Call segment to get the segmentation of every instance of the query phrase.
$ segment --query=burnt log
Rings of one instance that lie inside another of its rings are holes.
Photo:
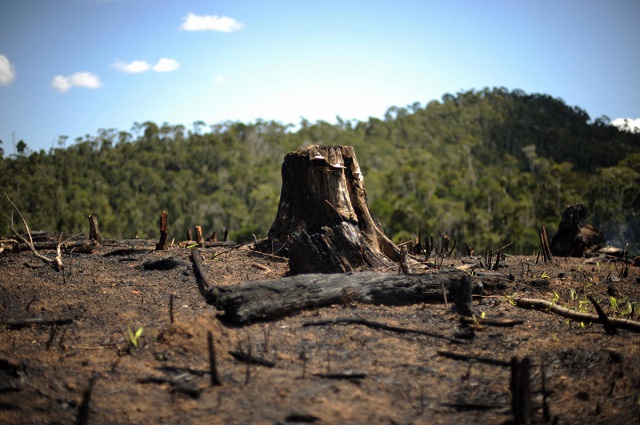
[[[453,299],[461,299],[456,293],[461,286],[460,282],[469,279],[469,275],[463,271],[451,270],[433,273],[415,274],[382,273],[369,271],[350,273],[322,274],[303,274],[276,280],[265,280],[248,282],[235,286],[208,288],[205,292],[206,301],[225,313],[221,318],[228,323],[245,324],[260,321],[274,320],[303,310],[357,302],[366,304],[409,305],[424,302],[442,302],[445,294]],[[493,274],[473,280],[473,292],[480,292],[487,288],[504,288],[510,284],[506,278]],[[467,301],[471,304],[471,297],[467,296]],[[474,311],[470,305],[467,310]]]
[[[282,189],[277,213],[268,235],[268,246],[275,251],[280,251],[283,246],[287,248],[291,273],[337,273],[369,269],[386,269],[395,266],[400,260],[400,250],[384,233],[381,227],[372,215],[368,207],[363,175],[352,147],[346,146],[311,146],[286,154],[282,167]]]
[[[605,239],[602,232],[590,225],[583,223],[586,216],[586,210],[582,204],[575,204],[568,207],[563,211],[561,221],[556,232],[551,241],[551,251],[552,255],[562,257],[581,257],[588,253],[595,252],[605,244]]]

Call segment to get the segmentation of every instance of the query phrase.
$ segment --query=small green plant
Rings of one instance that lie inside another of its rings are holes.
[[[542,279],[550,279],[551,276],[545,271],[544,271],[541,276]]]
[[[619,299],[613,296],[609,297],[610,308],[610,312],[614,313],[618,316],[624,318],[633,318],[635,314],[636,318],[640,313],[640,303],[636,302],[632,302],[626,297]]]
[[[554,296],[552,300],[551,299],[551,304],[547,310],[550,310],[551,307],[559,302],[560,298],[560,296],[558,292],[556,291],[554,291]]]
[[[506,299],[510,304],[515,306],[517,304],[515,300],[515,298],[518,294],[519,293],[515,293],[509,296],[505,296]]]
[[[137,349],[139,345],[139,340],[142,335],[143,331],[143,327],[138,328],[134,333],[129,325],[127,326],[128,332],[129,340],[133,347]]]

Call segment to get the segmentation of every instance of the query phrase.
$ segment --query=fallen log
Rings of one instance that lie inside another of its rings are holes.
[[[371,304],[398,305],[407,305],[425,302],[440,302],[444,297],[443,288],[449,297],[454,298],[460,281],[470,278],[467,273],[457,270],[447,270],[438,272],[421,274],[404,274],[369,272],[359,272],[332,274],[303,274],[276,280],[264,280],[248,282],[237,286],[208,288],[204,293],[206,300],[225,314],[220,318],[230,323],[245,324],[253,322],[274,320],[302,310],[356,302]],[[503,277],[490,276],[481,280],[473,277],[474,292],[481,293],[483,289],[507,286],[508,280]]]

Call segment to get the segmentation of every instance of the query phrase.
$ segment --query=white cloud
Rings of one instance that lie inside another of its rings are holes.
[[[154,71],[159,72],[171,72],[177,70],[180,66],[178,62],[176,60],[168,58],[161,58],[158,62],[153,68]]]
[[[112,64],[112,67],[120,70],[126,73],[139,73],[144,72],[150,69],[151,67],[146,61],[134,60],[133,62],[127,63],[123,61],[117,61]]]
[[[54,89],[64,93],[73,87],[80,87],[94,89],[102,87],[102,83],[99,78],[99,77],[94,74],[87,72],[77,72],[70,76],[66,76],[58,75],[53,78],[51,85]]]
[[[219,84],[221,84],[225,82],[226,80],[226,76],[224,75],[216,75],[214,79],[214,83]]]
[[[7,57],[1,54],[0,55],[0,86],[5,85],[12,83],[15,78],[16,74],[15,68],[13,64],[11,64]]]
[[[205,15],[199,16],[192,13],[189,13],[184,19],[180,29],[187,31],[208,31],[231,32],[244,28],[243,24],[230,17],[213,15],[214,16]]]
[[[611,121],[611,124],[623,130],[628,131],[635,133],[640,133],[640,118],[633,119],[629,118],[618,118]]]

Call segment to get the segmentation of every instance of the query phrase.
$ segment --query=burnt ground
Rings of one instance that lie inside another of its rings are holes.
[[[499,271],[516,279],[509,289],[473,299],[476,308],[489,318],[525,320],[514,328],[477,325],[465,328],[445,304],[418,304],[398,307],[352,303],[303,312],[281,320],[238,327],[224,326],[200,293],[187,249],[139,252],[116,256],[101,255],[122,247],[108,246],[93,254],[66,253],[64,259],[68,274],[65,280],[49,267],[30,268],[40,262],[30,252],[0,254],[0,379],[0,423],[15,424],[47,423],[56,424],[218,423],[279,424],[310,422],[321,424],[361,423],[382,424],[510,423],[510,367],[444,357],[437,352],[448,351],[508,362],[515,356],[532,358],[531,380],[535,421],[543,423],[545,403],[549,421],[564,424],[640,423],[640,334],[622,330],[608,336],[599,324],[579,323],[545,312],[521,309],[511,304],[508,296],[554,300],[560,305],[595,312],[585,296],[592,293],[610,315],[627,315],[626,308],[640,307],[640,270],[633,266],[625,279],[621,263],[604,259],[556,259],[555,264],[536,263],[536,258],[508,257]],[[236,285],[248,280],[280,278],[286,273],[288,263],[244,248],[201,249],[209,279],[214,285]],[[355,324],[304,327],[305,322],[334,318],[361,318],[395,326],[425,330],[459,340],[460,345],[440,338],[375,329]],[[221,386],[211,386],[207,333],[212,332]],[[10,326],[7,321],[27,318],[74,319],[70,324]],[[171,270],[146,270],[143,264],[166,257],[178,261]],[[273,363],[273,367],[237,361],[229,351],[243,352]],[[441,267],[455,267],[481,259],[445,259]],[[127,328],[143,331],[134,348]],[[170,323],[169,296],[173,295],[174,323]],[[543,404],[542,377],[544,373],[547,398]],[[619,305],[611,306],[611,293]]]

